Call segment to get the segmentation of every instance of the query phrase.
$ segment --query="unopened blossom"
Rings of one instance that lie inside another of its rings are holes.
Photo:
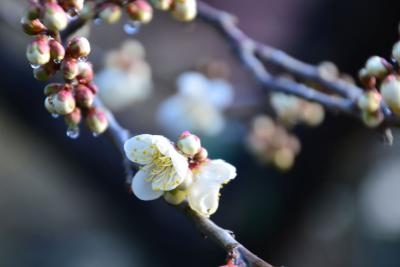
[[[247,138],[248,149],[258,158],[261,163],[268,163],[272,164],[279,169],[284,171],[290,169],[294,164],[296,155],[300,152],[301,146],[297,137],[287,132],[287,130],[279,124],[274,122],[271,118],[265,115],[260,115],[254,118],[250,132]]]
[[[104,69],[97,73],[94,80],[100,89],[100,96],[107,107],[115,111],[118,111],[130,106],[135,103],[145,100],[150,96],[153,87],[151,69],[145,58],[145,52],[143,47],[138,41],[130,40],[123,43],[120,49],[111,51],[106,56]]]
[[[176,82],[178,90],[176,94],[166,99],[160,106],[157,115],[159,123],[172,134],[176,135],[185,130],[188,130],[210,136],[214,136],[220,134],[226,125],[224,114],[224,110],[233,102],[233,89],[230,83],[225,80],[219,79],[209,79],[199,72],[185,72],[178,77]]]
[[[124,148],[127,158],[136,163],[142,165],[141,169],[133,176],[132,187],[133,192],[140,200],[153,200],[158,198],[166,192],[170,191],[176,188],[182,183],[188,175],[189,169],[188,159],[177,151],[171,141],[164,137],[159,135],[142,134],[131,138],[125,143]]]
[[[219,192],[223,185],[228,183],[228,182],[236,177],[236,168],[230,164],[220,159],[215,160],[208,160],[200,164],[192,170],[193,174],[193,181],[188,190],[187,198],[190,208],[205,216],[209,216],[214,213],[215,213],[218,207],[220,194]]]
[[[292,95],[288,95],[283,93],[273,93],[270,100],[271,104],[274,109],[279,120],[283,123],[288,126],[293,126],[299,123],[304,123],[310,126],[316,126],[320,125],[323,121],[325,116],[325,112],[323,108],[320,104],[307,101],[298,97]]]

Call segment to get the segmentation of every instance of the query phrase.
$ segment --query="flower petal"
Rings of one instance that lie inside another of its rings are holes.
[[[185,179],[185,177],[183,176],[179,176],[176,172],[166,171],[161,174],[153,179],[152,184],[152,189],[155,190],[170,191],[174,189],[180,185]],[[169,168],[172,170],[173,167]]]
[[[188,197],[188,201],[191,208],[196,211],[205,216],[209,216],[214,213],[217,209],[219,204],[219,191],[222,185],[223,184],[228,182],[236,176],[236,168],[230,164],[222,160],[210,160],[212,161],[205,162],[200,168],[195,176],[195,180],[189,190]]]
[[[134,177],[131,185],[133,193],[135,194],[135,196],[142,200],[147,201],[156,199],[160,197],[163,193],[163,191],[154,191],[150,182],[146,182],[145,179],[147,175],[145,171],[139,170]]]
[[[209,182],[214,182],[220,184],[224,184],[228,182],[232,179],[236,177],[236,168],[232,165],[220,159],[216,159],[218,160],[211,160],[207,162],[206,162],[200,167],[198,180],[206,180]]]
[[[216,183],[208,183],[200,180],[195,182],[189,190],[188,197],[189,206],[194,210],[201,214],[205,216],[209,216],[214,213],[217,209],[219,204],[219,192],[221,185]]]
[[[138,135],[131,138],[125,142],[124,147],[125,153],[128,159],[134,162],[141,164],[147,164],[151,162],[153,154],[158,150],[156,144],[159,140],[159,136],[155,135],[143,134],[142,135]]]

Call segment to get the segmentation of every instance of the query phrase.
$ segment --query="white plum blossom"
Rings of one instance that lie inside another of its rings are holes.
[[[105,68],[95,75],[95,81],[100,89],[99,94],[105,104],[114,111],[119,111],[133,104],[147,99],[151,94],[153,85],[152,78],[151,69],[145,58],[145,51],[142,45],[138,41],[130,40],[124,42],[119,50],[112,50],[106,55],[105,62]]]
[[[233,101],[233,90],[231,84],[222,79],[209,79],[199,72],[185,72],[178,77],[176,83],[178,90],[176,94],[166,99],[160,106],[158,112],[158,122],[171,134],[176,135],[185,130],[195,131],[210,136],[214,136],[219,134],[224,129],[225,125],[224,111]]]
[[[193,181],[188,190],[187,196],[190,208],[205,216],[209,216],[217,210],[219,203],[220,188],[231,180],[236,177],[236,168],[230,164],[222,160],[218,159],[219,160],[208,160],[201,164],[193,170]]]
[[[125,143],[124,148],[126,155],[128,159],[143,166],[136,174],[133,178],[132,185],[133,192],[140,200],[153,200],[159,198],[166,191],[170,191],[176,188],[184,181],[188,174],[189,166],[187,158],[180,154],[169,140],[163,136],[157,135],[142,134],[131,138]]]

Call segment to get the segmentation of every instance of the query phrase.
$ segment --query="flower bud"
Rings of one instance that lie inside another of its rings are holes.
[[[77,77],[77,76],[79,72],[78,63],[76,59],[69,58],[65,60],[64,60],[62,64],[62,69],[63,75],[66,80],[72,80]]]
[[[72,112],[66,115],[65,114],[64,120],[66,124],[69,128],[76,128],[79,124],[80,123],[82,118],[81,109],[77,107],[72,111]]]
[[[286,171],[290,169],[291,169],[294,164],[295,158],[293,151],[286,147],[282,147],[284,148],[281,148],[275,152],[273,157],[273,161],[276,167],[282,171]]]
[[[367,71],[368,75],[377,77],[378,78],[382,78],[388,73],[390,69],[390,65],[385,59],[378,56],[371,56],[367,61],[365,67]]]
[[[64,10],[73,10],[77,12],[81,11],[83,9],[84,3],[86,1],[82,0],[61,0],[60,2],[59,0],[60,7],[61,5]]]
[[[194,19],[196,17],[197,13],[197,7],[196,0],[174,0],[174,2],[171,10],[174,18],[180,21],[190,21]]]
[[[376,112],[372,112],[362,111],[362,119],[365,125],[371,128],[375,128],[379,126],[382,122],[384,118],[383,113],[379,110]]]
[[[400,63],[400,41],[399,41],[395,43],[392,50],[392,56],[396,61]]]
[[[79,72],[77,77],[76,77],[80,83],[84,83],[85,84],[90,83],[93,79],[93,75],[94,77],[93,71],[92,64],[88,62],[78,62],[78,68]]]
[[[47,85],[46,85],[44,89],[44,93],[46,96],[52,94],[56,93],[63,89],[64,87],[64,85],[60,83],[51,83]]]
[[[67,49],[67,54],[72,57],[77,59],[83,57],[87,57],[90,53],[91,50],[89,41],[84,37],[74,37],[69,41]]]
[[[367,69],[365,68],[361,68],[358,74],[358,76],[360,81],[362,85],[366,87],[367,88],[374,88],[376,85],[376,78],[370,75],[369,74]]]
[[[46,108],[50,113],[64,115],[71,113],[75,108],[76,104],[75,105],[75,100],[72,94],[69,90],[62,90],[57,93],[52,94],[46,97],[45,102],[45,106]]]
[[[126,10],[128,15],[132,20],[141,22],[142,23],[149,23],[151,20],[153,16],[153,10],[151,6],[147,1],[143,0],[136,0],[135,2],[131,2],[126,6]]]
[[[92,92],[87,86],[81,84],[77,86],[75,94],[76,99],[78,106],[82,107],[83,108],[89,108],[92,106],[94,98],[94,96]]]
[[[50,78],[56,73],[57,69],[58,69],[56,64],[53,62],[52,62],[47,63],[47,64],[39,66],[39,67],[34,69],[33,72],[34,76],[37,80],[44,81],[48,80]]]
[[[185,191],[179,190],[175,189],[177,190],[168,191],[164,193],[164,199],[170,204],[174,205],[178,205],[182,203],[185,199],[187,195],[187,192]]]
[[[51,59],[53,59],[57,64],[57,62],[61,62],[64,58],[65,54],[65,50],[62,44],[54,39],[49,41],[50,53]]]
[[[324,121],[325,115],[325,111],[322,105],[315,103],[306,103],[303,108],[303,110],[301,113],[301,117],[304,123],[311,127],[315,127],[319,125]]]
[[[92,132],[93,133],[97,135],[102,133],[107,129],[108,125],[108,121],[106,117],[105,113],[95,108],[91,108],[88,113],[86,119],[86,123],[88,127]]]
[[[208,151],[204,148],[202,147],[196,155],[195,153],[194,159],[195,161],[200,162],[205,161],[208,157]]]
[[[173,1],[174,0],[150,0],[151,4],[156,8],[160,10],[164,10],[165,11],[170,9],[172,5]]]
[[[36,40],[31,43],[27,48],[26,53],[27,58],[30,63],[36,65],[42,65],[48,63],[50,60],[50,46],[49,46],[47,37],[43,36],[39,36]]]
[[[55,31],[61,31],[65,29],[68,23],[68,18],[66,12],[56,3],[47,3],[44,8],[45,8],[44,12],[43,21],[44,25],[50,30]]]
[[[40,5],[36,3],[31,3],[27,10],[25,11],[24,16],[25,17],[29,20],[34,20],[40,18],[41,14],[41,10],[42,12]]]
[[[384,100],[393,111],[395,113],[399,115],[400,115],[400,76],[389,75],[384,81],[383,81],[380,88],[382,96]]]
[[[121,16],[121,9],[118,5],[111,3],[107,3],[103,5],[99,13],[99,17],[105,22],[111,24],[118,22]]]
[[[201,143],[199,138],[195,135],[194,135],[187,131],[186,131],[181,134],[177,143],[177,147],[185,154],[189,156],[193,156],[199,152],[201,148]]]
[[[371,112],[376,112],[379,108],[381,103],[382,97],[378,91],[376,90],[367,90],[369,91],[364,92],[359,98],[357,103],[359,108],[364,111]]]
[[[32,35],[36,35],[46,30],[46,27],[41,23],[39,19],[35,19],[31,20],[29,19],[25,16],[24,15],[21,19],[21,24],[23,31],[27,34]]]
[[[89,89],[94,93],[92,94],[96,94],[99,90],[97,86],[93,83],[88,83],[90,84],[86,84]]]

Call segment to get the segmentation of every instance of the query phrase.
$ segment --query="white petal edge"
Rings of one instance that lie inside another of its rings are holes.
[[[211,160],[205,163],[201,166],[200,173],[197,175],[199,176],[198,180],[206,180],[210,182],[215,182],[221,184],[227,183],[228,182],[232,179],[236,177],[237,173],[236,172],[236,168],[232,165],[220,159],[216,159],[218,160]]]
[[[146,173],[140,170],[135,174],[133,178],[132,185],[131,183],[132,190],[135,195],[135,196],[144,201],[148,201],[157,199],[158,198],[163,195],[164,191],[154,191],[150,182],[146,182],[145,179],[147,175]]]

